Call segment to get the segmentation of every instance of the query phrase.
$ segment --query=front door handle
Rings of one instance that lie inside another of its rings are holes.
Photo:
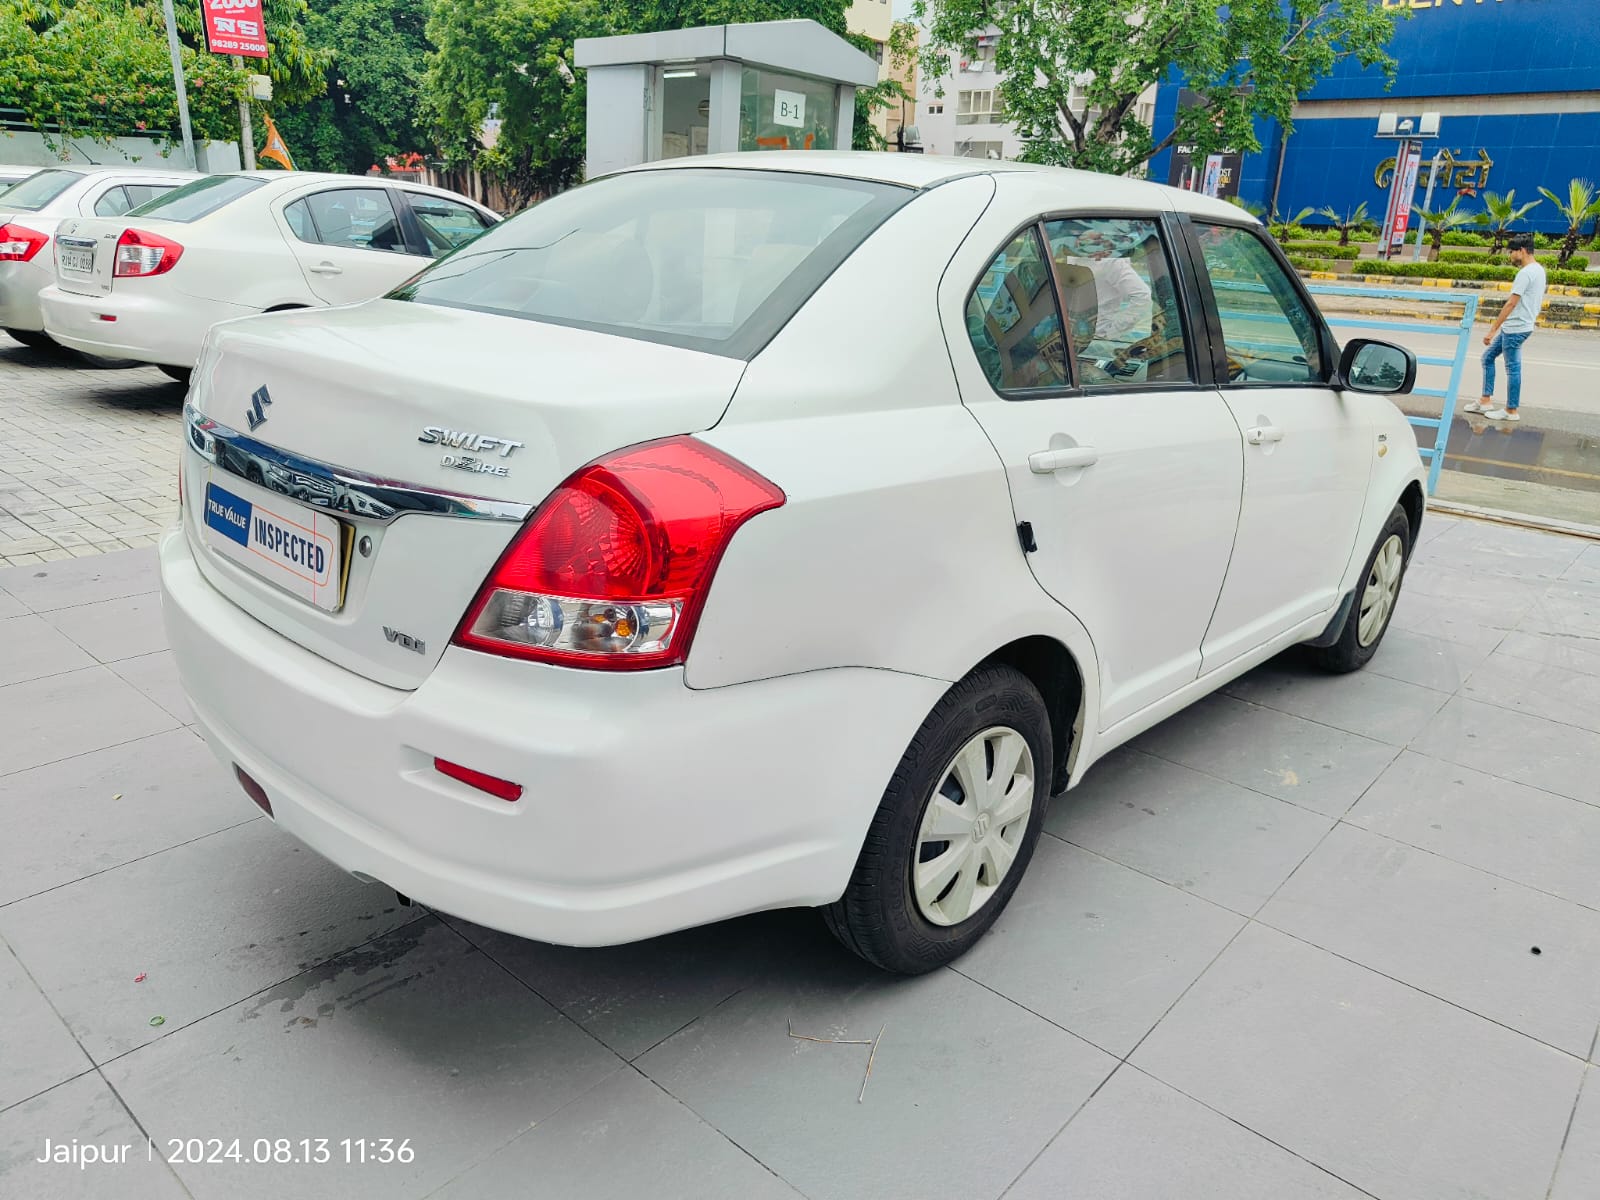
[[[1075,446],[1035,452],[1029,455],[1028,462],[1031,472],[1039,474],[1049,474],[1057,470],[1088,467],[1098,461],[1098,451],[1092,446]]]
[[[342,268],[332,263],[324,262],[308,267],[312,272],[324,275],[337,275],[342,274]]]
[[[1284,439],[1284,431],[1279,427],[1268,425],[1248,428],[1245,432],[1247,443],[1256,446],[1280,442]]]

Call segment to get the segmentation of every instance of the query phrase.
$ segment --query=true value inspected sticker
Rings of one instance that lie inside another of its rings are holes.
[[[209,547],[258,576],[326,611],[337,610],[341,603],[342,528],[335,517],[239,480],[228,480],[227,487],[208,481],[204,499],[204,540]]]

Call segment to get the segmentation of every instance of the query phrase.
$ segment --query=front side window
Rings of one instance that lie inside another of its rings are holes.
[[[150,216],[181,223],[189,223],[209,215],[245,195],[265,185],[265,180],[233,175],[213,175],[196,180],[172,190],[130,211],[132,217]]]
[[[431,254],[436,257],[470,241],[481,233],[491,223],[476,210],[462,203],[422,193],[403,193],[425,236]]]
[[[40,171],[26,178],[0,193],[0,211],[17,212],[38,211],[83,177],[79,172],[64,170],[49,169]]]
[[[966,309],[967,331],[977,357],[994,389],[1004,392],[1062,388],[1068,385],[1061,326],[1050,269],[1041,252],[1036,230],[1024,230],[996,256],[969,296]]]
[[[1085,387],[1185,383],[1191,380],[1177,291],[1156,221],[1136,218],[1073,219],[1047,221],[1046,233],[1065,302],[1070,340],[1079,368],[1079,382]]]
[[[1322,382],[1326,377],[1316,319],[1276,259],[1258,235],[1247,229],[1196,222],[1195,226],[1224,334],[1228,381],[1233,384]]]
[[[755,353],[789,320],[822,281],[885,219],[917,194],[894,185],[786,171],[681,168],[623,173],[571,189],[494,226],[391,295],[393,299],[468,309],[580,327],[742,358]]]
[[[402,253],[409,253],[387,190],[379,188],[344,188],[319,192],[305,198],[306,212],[304,218],[286,217],[298,237],[332,247]]]

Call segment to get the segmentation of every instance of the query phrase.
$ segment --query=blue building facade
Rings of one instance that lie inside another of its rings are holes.
[[[1541,185],[1564,196],[1567,182],[1577,176],[1600,184],[1600,0],[1369,0],[1402,11],[1390,48],[1398,64],[1392,89],[1382,71],[1346,61],[1302,98],[1287,136],[1275,121],[1258,120],[1255,131],[1263,149],[1232,163],[1228,192],[1284,213],[1327,206],[1346,212],[1365,200],[1376,219],[1382,217],[1397,144],[1375,136],[1380,112],[1415,118],[1427,110],[1441,113],[1440,137],[1424,141],[1419,203],[1435,153],[1445,150],[1434,200],[1441,207],[1462,186],[1502,193],[1514,189],[1520,202],[1538,199]],[[1180,83],[1159,88],[1154,122],[1157,141],[1170,131],[1183,92]],[[1150,178],[1178,184],[1187,157],[1169,150],[1151,161]],[[1528,216],[1531,227],[1550,232],[1564,231],[1565,224],[1547,200]]]

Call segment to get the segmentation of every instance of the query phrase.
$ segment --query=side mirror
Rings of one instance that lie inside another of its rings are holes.
[[[1415,384],[1417,368],[1416,355],[1408,349],[1381,341],[1357,338],[1345,344],[1338,369],[1339,386],[1346,390],[1367,393],[1392,395],[1409,393]]]

